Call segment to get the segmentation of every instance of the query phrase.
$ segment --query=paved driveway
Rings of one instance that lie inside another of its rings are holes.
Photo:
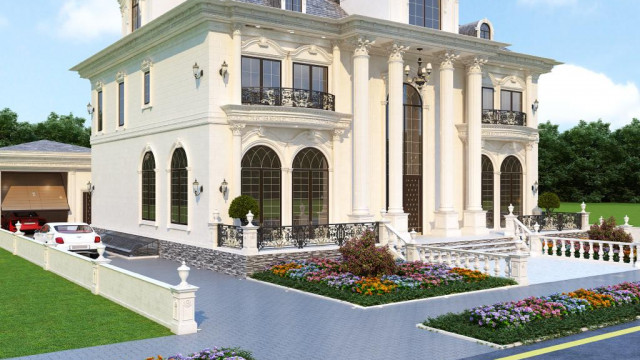
[[[421,301],[368,309],[358,309],[346,304],[319,298],[252,281],[239,279],[206,270],[192,269],[189,282],[200,287],[196,300],[196,320],[202,330],[196,335],[172,336],[27,357],[23,359],[77,359],[142,360],[149,356],[160,354],[164,356],[195,351],[212,346],[238,346],[252,351],[258,360],[291,359],[295,360],[328,359],[460,359],[481,355],[496,358],[508,352],[497,352],[491,348],[451,337],[417,329],[415,325],[428,317],[480,305],[538,295],[628,281],[640,281],[640,271],[635,271],[521,287]],[[162,259],[142,260],[128,260],[115,258],[112,264],[173,284],[180,282],[176,270],[179,264]]]

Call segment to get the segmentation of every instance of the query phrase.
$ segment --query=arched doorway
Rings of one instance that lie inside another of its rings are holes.
[[[409,214],[408,225],[410,229],[415,229],[416,232],[422,232],[422,191],[423,185],[422,181],[423,137],[422,108],[422,100],[418,91],[412,86],[404,83],[403,90],[403,207],[404,212]],[[386,133],[386,155],[387,161],[386,171],[387,195],[387,205],[389,202],[389,162],[389,117],[387,108]]]
[[[293,163],[292,182],[292,205],[293,225],[309,225],[328,224],[329,214],[329,186],[328,163],[325,157],[319,150],[312,148],[305,148],[298,153],[294,159]]]
[[[483,211],[486,211],[486,224],[488,228],[494,228],[494,171],[493,164],[487,155],[482,155],[482,162],[481,185],[482,189],[481,198]]]
[[[241,191],[242,195],[248,195],[254,197],[259,203],[260,210],[259,221],[262,226],[280,226],[281,222],[281,162],[275,151],[268,147],[260,145],[253,147],[247,151],[243,157],[241,164]]]
[[[501,214],[505,215],[509,213],[508,207],[511,203],[514,207],[513,214],[522,215],[522,183],[523,177],[522,170],[522,166],[519,160],[514,156],[508,156],[502,163],[501,167],[500,184],[500,192],[501,206],[500,210]]]

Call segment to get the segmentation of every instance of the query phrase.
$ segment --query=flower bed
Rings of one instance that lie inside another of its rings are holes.
[[[426,320],[423,325],[503,345],[518,342],[527,343],[577,333],[586,328],[611,325],[635,320],[640,313],[640,282],[626,283],[585,290],[581,289],[572,292],[539,297],[530,297],[516,302],[504,302],[491,305],[478,307],[456,314],[448,314]]]
[[[344,270],[343,264],[339,261],[324,259],[313,259],[309,261],[295,261],[272,266],[265,271],[253,274],[253,278],[326,296],[350,302],[364,306],[369,306],[395,302],[504,286],[517,284],[510,279],[491,277],[480,272],[459,268],[450,268],[445,265],[428,264],[420,262],[400,263],[396,266],[394,274],[378,276],[358,276]]]
[[[214,347],[212,348],[206,348],[198,352],[187,355],[177,354],[166,359],[167,360],[220,360],[224,359],[233,360],[255,360],[251,353],[247,351],[236,348],[222,348]],[[166,360],[163,357],[158,355],[157,357],[149,357],[145,360]]]

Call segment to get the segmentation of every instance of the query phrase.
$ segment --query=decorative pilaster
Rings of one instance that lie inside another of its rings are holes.
[[[539,192],[537,191],[533,192],[534,184],[538,182],[538,140],[528,143],[525,147],[525,159],[526,173],[524,175],[526,181],[525,186],[525,206],[522,210],[524,214],[529,213],[536,213],[533,211],[537,208]]]
[[[481,125],[482,101],[482,67],[487,61],[476,57],[467,62],[466,112],[467,126],[468,130],[466,152],[467,156],[466,182],[467,198],[464,214],[464,229],[465,234],[476,235],[488,233],[486,226],[486,212],[482,210],[481,196],[482,186],[481,179],[482,123]]]
[[[390,54],[388,62],[388,94],[389,96],[388,105],[389,127],[388,125],[389,147],[388,153],[389,159],[389,182],[388,186],[389,192],[388,217],[393,227],[400,232],[404,232],[408,231],[408,215],[403,210],[403,81],[403,54],[408,48],[405,46],[394,44],[390,49]]]
[[[242,101],[242,35],[241,30],[243,25],[238,23],[232,25],[232,45],[231,64],[229,72],[230,81],[232,85],[231,87],[232,93],[231,100],[231,104],[237,105],[241,105]]]
[[[232,199],[240,195],[241,195],[241,172],[242,150],[242,134],[245,124],[233,124],[229,126],[233,134],[232,147],[232,177],[231,183],[232,185],[227,196]]]
[[[454,121],[454,101],[453,97],[454,81],[454,63],[460,55],[448,51],[440,54],[440,120],[439,151],[440,165],[439,174],[440,194],[439,192],[440,205],[435,217],[435,225],[434,234],[440,236],[459,236],[461,233],[459,228],[458,215],[454,208],[454,164],[455,160],[454,155],[455,128]]]
[[[353,58],[353,120],[352,124],[353,128],[353,171],[352,194],[352,212],[351,217],[353,221],[361,222],[364,221],[370,221],[374,218],[370,212],[369,175],[370,177],[370,144],[369,139],[370,135],[369,126],[369,49],[374,42],[360,37],[355,42],[355,48]]]
[[[344,99],[342,98],[341,83],[341,78],[340,74],[341,68],[341,51],[338,43],[334,43],[332,47],[332,80],[329,84],[329,92],[335,95],[335,110],[341,112]]]

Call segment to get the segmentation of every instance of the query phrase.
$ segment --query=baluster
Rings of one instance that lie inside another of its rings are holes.
[[[602,242],[598,242],[598,251],[599,259],[600,261],[604,261],[604,247]]]
[[[490,266],[489,265],[489,257],[485,255],[484,258],[484,273],[488,275],[489,273]]]
[[[575,242],[573,240],[569,240],[570,252],[570,256],[571,258],[575,258]]]
[[[584,254],[583,241],[581,240],[579,241],[579,245],[578,254],[580,259],[582,259],[584,258]]]
[[[470,264],[470,259],[469,259],[471,254],[467,254],[467,256],[465,256],[465,268],[470,269],[471,269]]]
[[[590,260],[594,260],[594,245],[592,241],[588,241],[587,243],[589,247],[588,254],[588,256]]]
[[[429,250],[429,261],[430,263],[434,263],[434,250]]]
[[[452,259],[452,252],[448,250],[446,254],[447,260],[446,262],[447,266],[452,267],[453,264]]]
[[[637,249],[637,245],[632,244],[628,246],[630,251],[629,258],[630,262],[629,262],[632,267],[635,267],[634,256]]]
[[[440,250],[438,250],[438,258],[437,263],[439,264],[443,264],[444,261],[443,256],[443,252]]]
[[[609,253],[609,258],[608,262],[614,262],[614,248],[613,244],[609,244],[609,249],[608,247]]]
[[[494,257],[494,273],[496,277],[499,277],[500,275],[500,257],[496,257],[498,256]]]
[[[479,271],[480,271],[480,256],[478,254],[474,254],[474,270]]]
[[[541,239],[542,243],[543,253],[543,255],[548,255],[548,243],[546,239]]]
[[[456,267],[462,267],[462,254],[460,253],[455,253],[456,257],[455,261]]]
[[[563,257],[565,257],[566,251],[566,244],[565,240],[560,240],[561,242],[561,252],[560,256]]]

